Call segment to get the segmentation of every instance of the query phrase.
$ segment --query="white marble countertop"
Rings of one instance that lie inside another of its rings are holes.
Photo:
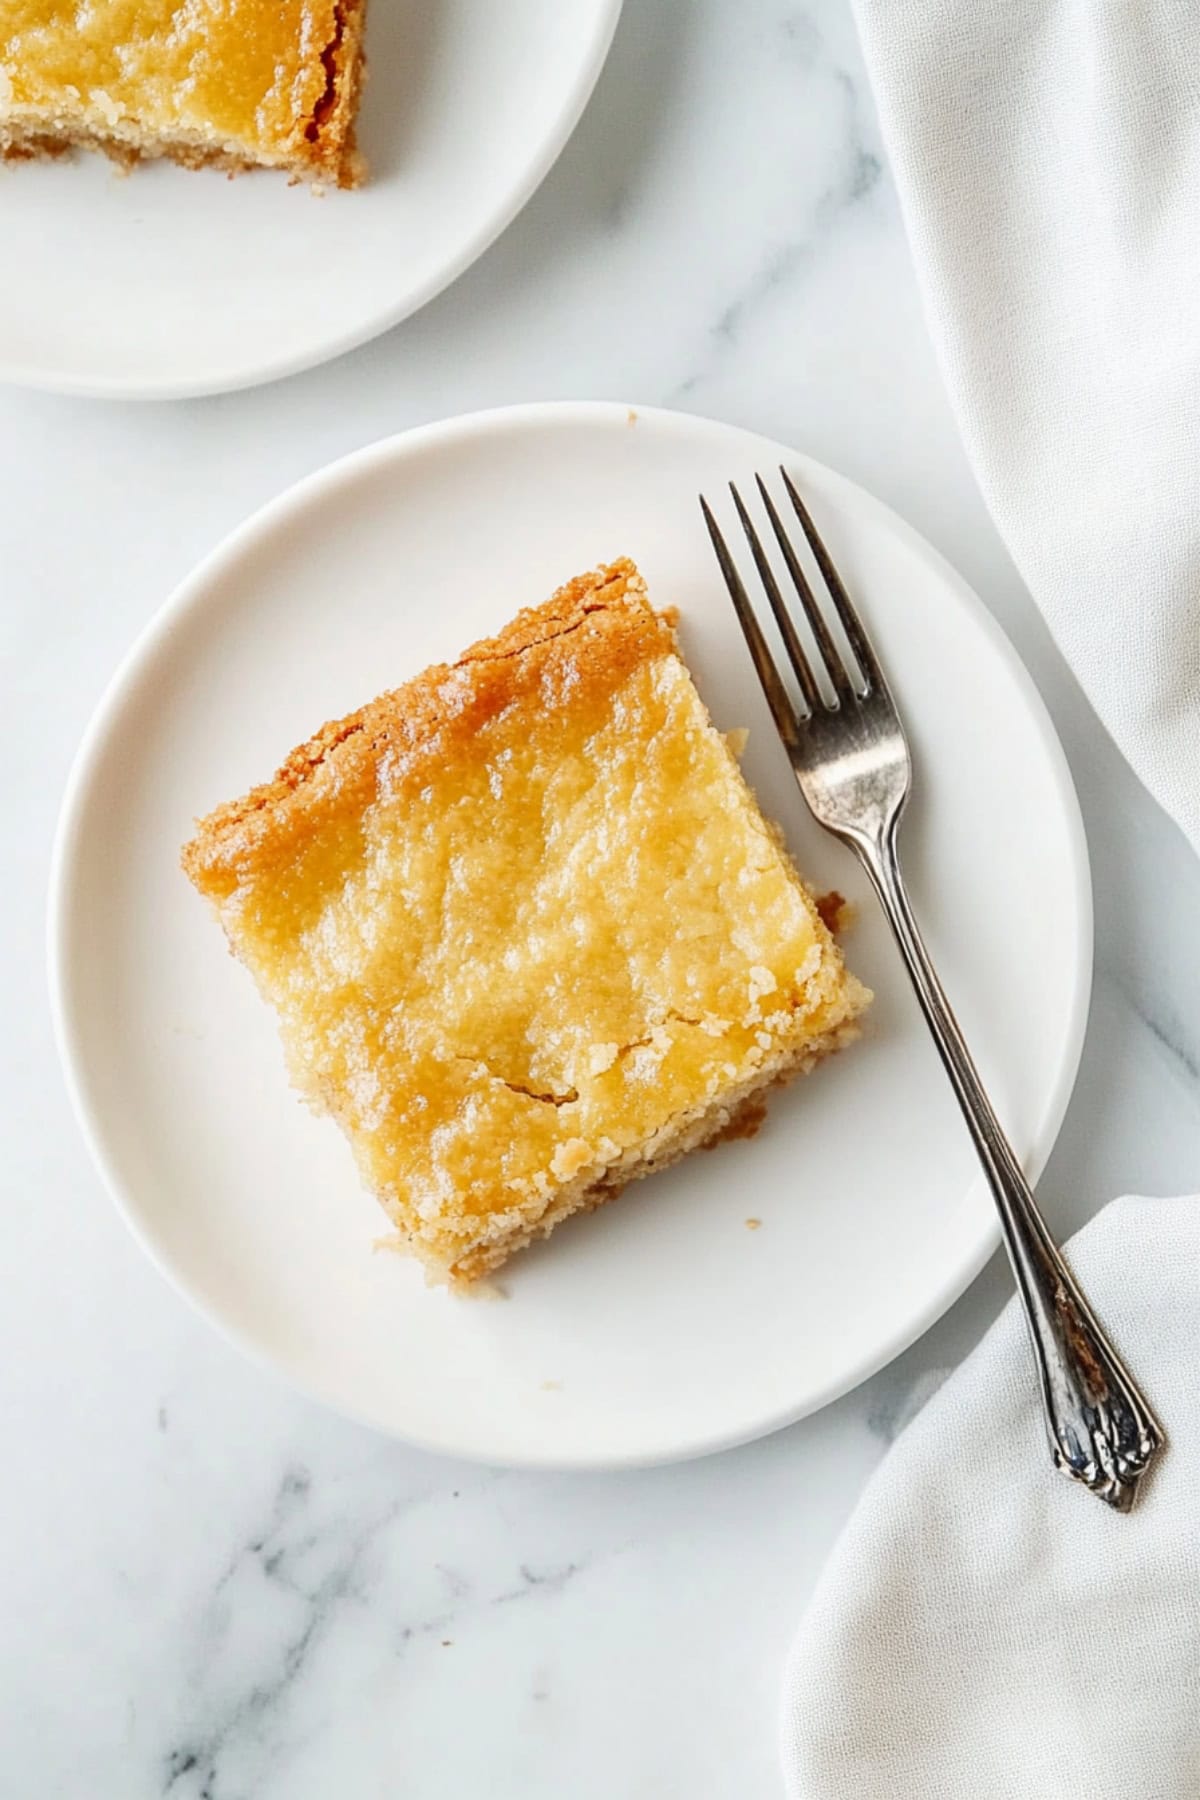
[[[66,770],[91,707],[131,637],[200,554],[258,504],[326,460],[399,428],[463,410],[535,397],[608,397],[696,409],[792,441],[877,491],[961,567],[1009,631],[1050,703],[1081,793],[1094,863],[1098,925],[1095,1003],[1078,1089],[1040,1192],[1064,1232],[1117,1192],[1193,1189],[1200,1165],[1200,866],[1123,766],[1064,667],[981,507],[937,378],[845,0],[628,0],[611,60],[579,132],[527,211],[467,277],[415,319],[347,360],[266,390],[189,404],[123,407],[0,393],[0,559],[9,776],[2,790],[5,1205],[0,1213],[6,1283],[0,1345],[8,1476],[0,1488],[5,1597],[0,1656],[6,1793],[87,1800],[328,1800],[328,1795],[610,1800],[611,1795],[756,1800],[779,1794],[774,1714],[781,1657],[827,1548],[914,1397],[973,1344],[1008,1290],[995,1263],[945,1320],[891,1368],[822,1414],[761,1444],[692,1465],[613,1477],[547,1478],[443,1463],[328,1416],[245,1364],[167,1289],[124,1231],[89,1165],[62,1092],[43,994],[42,915],[49,845]]]

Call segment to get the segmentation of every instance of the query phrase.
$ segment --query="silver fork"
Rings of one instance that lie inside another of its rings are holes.
[[[991,1188],[1032,1340],[1054,1465],[1121,1512],[1130,1510],[1141,1477],[1165,1441],[1162,1428],[1104,1331],[1057,1249],[1005,1133],[1000,1126],[923,942],[909,902],[898,856],[898,828],[911,788],[911,759],[901,719],[867,634],[800,494],[783,468],[784,485],[857,668],[844,659],[763,478],[756,476],[760,498],[812,634],[820,670],[834,697],[828,698],[798,633],[757,530],[734,483],[732,497],[803,699],[795,709],[723,536],[705,499],[700,501],[713,545],[759,678],[802,794],[817,821],[856,852],[883,906]]]

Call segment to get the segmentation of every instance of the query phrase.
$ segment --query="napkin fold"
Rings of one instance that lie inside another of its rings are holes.
[[[942,371],[983,495],[1012,556],[1098,713],[1141,778],[1200,850],[1200,86],[1195,0],[854,0],[859,30]]]
[[[1200,1198],[1166,1200],[1127,1198],[1110,1204],[1068,1246],[1071,1263],[1164,1422],[1170,1443],[1126,1517],[1052,1470],[1023,1319],[1015,1298],[975,1350],[898,1439],[869,1484],[810,1601],[785,1677],[782,1754],[792,1800],[1080,1800],[1118,1794],[1133,1800],[1198,1800],[1200,1779]]]

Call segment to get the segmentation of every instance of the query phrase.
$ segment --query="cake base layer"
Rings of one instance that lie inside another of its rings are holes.
[[[53,130],[41,128],[0,132],[0,161],[25,161],[60,158],[78,151],[99,152],[127,171],[144,161],[165,160],[190,170],[217,169],[231,176],[259,169],[278,169],[290,174],[294,182],[316,182],[321,176],[307,161],[297,164],[286,158],[276,159],[248,155],[243,147],[206,143],[200,137],[156,138],[104,132],[76,125]],[[365,177],[365,166],[351,138],[338,169],[328,175],[339,188],[357,187]]]

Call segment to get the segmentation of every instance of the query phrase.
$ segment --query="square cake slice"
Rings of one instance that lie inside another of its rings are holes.
[[[292,754],[272,781],[204,819],[182,854],[185,872],[216,907],[232,947],[278,1012],[294,1082],[311,1103],[339,1121],[367,1182],[409,1246],[436,1276],[464,1283],[491,1271],[535,1237],[699,1146],[756,1125],[764,1092],[848,1041],[869,993],[846,971],[838,948],[709,717],[678,652],[671,619],[652,610],[635,567],[625,560],[575,580],[500,633],[323,730]]]
[[[122,162],[161,156],[192,167],[212,163],[232,171],[258,166],[284,169],[297,178],[354,186],[362,174],[353,141],[361,77],[365,0],[87,0],[0,0],[0,154],[10,157],[53,155],[78,146],[100,149]]]

